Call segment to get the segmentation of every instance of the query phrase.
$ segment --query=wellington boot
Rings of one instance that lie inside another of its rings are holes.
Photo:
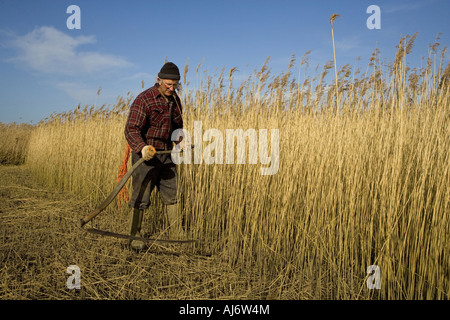
[[[131,222],[130,223],[130,235],[133,236],[141,237],[141,232],[140,234],[142,224],[143,216],[143,210],[135,209],[133,209]],[[131,240],[130,243],[130,247],[135,250],[143,250],[147,248],[147,247],[146,243],[140,240]]]

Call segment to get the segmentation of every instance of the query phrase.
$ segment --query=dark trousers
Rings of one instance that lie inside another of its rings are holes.
[[[138,209],[147,209],[150,205],[150,197],[151,193],[156,186],[160,194],[162,200],[164,204],[168,205],[177,203],[178,180],[178,176],[176,166],[172,161],[170,154],[157,155],[150,160],[143,163],[133,172],[132,179],[132,187],[133,189],[131,199],[128,204],[130,207]],[[132,165],[140,159],[138,155],[132,150]]]

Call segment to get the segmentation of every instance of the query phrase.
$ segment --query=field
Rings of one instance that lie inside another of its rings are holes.
[[[81,106],[64,114],[53,114],[31,129],[13,125],[1,134],[16,134],[27,154],[8,164],[25,162],[19,166],[5,165],[1,167],[0,244],[1,275],[0,298],[8,299],[450,299],[450,240],[450,183],[449,179],[450,121],[450,65],[443,65],[445,48],[440,55],[435,43],[422,69],[408,69],[406,62],[415,36],[400,39],[397,53],[391,63],[383,63],[375,50],[365,71],[346,65],[336,71],[337,81],[325,82],[333,62],[326,63],[321,73],[308,75],[308,52],[298,62],[293,56],[285,73],[271,75],[268,61],[249,78],[237,87],[232,86],[235,68],[213,75],[202,75],[197,66],[195,90],[178,92],[183,102],[185,128],[194,133],[195,121],[201,121],[204,131],[214,128],[225,135],[226,129],[279,129],[279,168],[275,175],[260,175],[261,164],[218,164],[196,163],[179,165],[183,197],[183,214],[189,226],[188,238],[202,240],[196,244],[171,245],[153,244],[146,252],[136,253],[128,249],[124,240],[89,234],[77,228],[78,221],[97,206],[114,188],[126,148],[123,130],[132,96],[120,97],[113,107]],[[114,202],[89,224],[104,230],[127,233],[130,210],[123,200]],[[162,204],[155,191],[151,197],[154,205],[146,214],[143,227],[150,236],[165,229],[161,216]],[[78,265],[81,271],[81,289],[69,290],[66,285],[68,265]],[[375,264],[380,272],[380,288],[368,285],[373,276],[366,270]],[[190,68],[186,64],[182,84],[187,89],[186,76]],[[5,159],[12,149],[5,147],[2,155]],[[213,143],[207,139],[202,142],[204,148]],[[128,182],[125,197],[132,190]]]

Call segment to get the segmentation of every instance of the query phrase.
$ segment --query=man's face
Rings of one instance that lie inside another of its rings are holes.
[[[177,80],[165,79],[159,79],[159,91],[163,94],[167,96],[169,96],[173,95],[175,91],[178,87],[178,82]]]

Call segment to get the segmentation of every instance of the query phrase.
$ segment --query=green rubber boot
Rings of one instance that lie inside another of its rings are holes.
[[[140,231],[141,231],[142,222],[143,218],[143,210],[141,210],[134,208],[132,214],[132,218],[130,224],[130,235],[132,236],[136,236],[141,237]],[[130,247],[135,250],[143,250],[147,247],[146,243],[140,240],[131,240],[130,243]]]

